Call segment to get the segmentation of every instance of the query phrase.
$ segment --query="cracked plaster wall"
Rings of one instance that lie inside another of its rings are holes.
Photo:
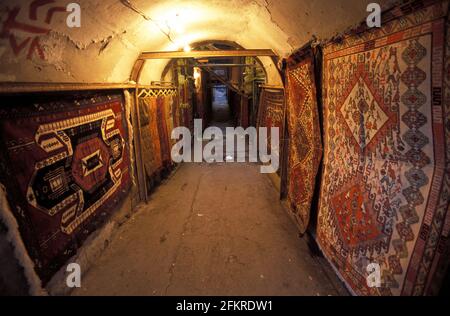
[[[246,48],[270,48],[283,57],[310,40],[313,34],[322,40],[361,21],[366,17],[366,5],[372,0],[341,0],[337,1],[323,0],[286,0],[282,1],[266,0],[196,0],[113,0],[91,1],[87,0],[69,1],[58,0],[38,7],[35,21],[29,17],[33,4],[40,0],[4,0],[0,5],[0,81],[65,82],[103,82],[118,83],[127,82],[134,62],[141,51],[179,50],[184,44],[208,40],[226,40],[233,41]],[[67,12],[56,12],[50,23],[44,22],[50,9],[57,7],[64,7],[71,2],[78,2],[81,7],[81,28],[69,28],[66,24]],[[48,33],[36,35],[16,27],[5,29],[5,22],[14,6],[20,9],[16,19],[18,23],[49,29]],[[142,84],[159,79],[167,60],[147,61],[141,80]],[[267,69],[270,84],[279,84],[279,77],[269,57],[262,61]],[[29,44],[36,36],[39,40],[40,51]],[[379,2],[384,8],[392,1],[384,0]]]

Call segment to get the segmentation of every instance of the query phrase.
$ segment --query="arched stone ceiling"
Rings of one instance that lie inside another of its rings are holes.
[[[314,35],[320,39],[328,38],[363,20],[367,16],[366,7],[370,0],[183,0],[78,0],[81,7],[81,28],[69,28],[66,23],[68,13],[62,11],[68,3],[77,1],[43,0],[3,0],[0,4],[0,81],[67,82],[105,82],[118,83],[127,82],[134,62],[141,51],[180,50],[185,44],[207,40],[222,40],[233,41],[246,48],[270,48],[283,57],[304,44]],[[167,61],[149,61],[145,68],[148,73],[143,76],[147,80],[158,80]],[[268,58],[264,63],[272,79],[275,68]],[[392,1],[377,1],[385,8]]]

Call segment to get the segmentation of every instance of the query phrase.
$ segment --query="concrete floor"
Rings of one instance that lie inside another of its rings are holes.
[[[277,192],[266,175],[260,174],[258,165],[242,163],[195,164],[183,164],[171,178],[158,188],[147,205],[141,206],[131,219],[122,225],[103,254],[82,278],[82,287],[74,291],[73,295],[272,295],[338,295],[346,292],[342,286],[320,261],[312,255],[305,240],[298,237],[298,232],[279,202]]]

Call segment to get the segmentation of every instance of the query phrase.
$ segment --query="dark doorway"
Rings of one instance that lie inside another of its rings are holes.
[[[228,122],[231,118],[230,112],[230,108],[228,102],[228,88],[224,85],[213,85],[212,88],[212,115],[213,121],[218,122]]]

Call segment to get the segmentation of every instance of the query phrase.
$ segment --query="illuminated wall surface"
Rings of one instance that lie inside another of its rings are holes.
[[[364,19],[366,6],[369,1],[352,0],[336,1],[321,0],[317,1],[263,1],[236,0],[226,1],[219,0],[197,1],[149,1],[133,0],[77,1],[81,6],[81,28],[69,28],[66,23],[67,13],[63,11],[69,1],[55,1],[51,4],[45,4],[46,1],[25,1],[5,0],[0,3],[0,8],[3,30],[0,39],[0,81],[94,82],[126,82],[137,57],[141,51],[177,50],[187,44],[207,40],[226,40],[233,41],[246,48],[271,48],[281,56],[285,56],[311,39],[312,34],[324,39]],[[160,80],[160,75],[167,61],[148,62],[142,77],[142,81]],[[278,80],[270,59],[263,59],[272,81]],[[8,14],[7,8],[15,9]]]

